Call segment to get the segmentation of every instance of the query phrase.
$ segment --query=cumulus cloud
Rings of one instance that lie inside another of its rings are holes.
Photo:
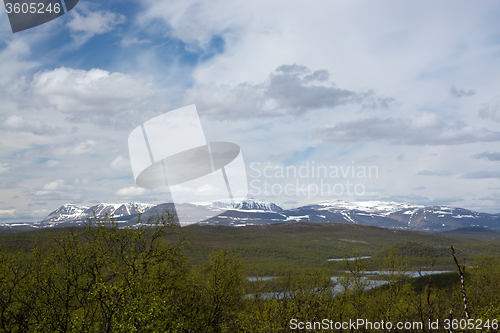
[[[4,89],[11,90],[16,85],[15,81],[25,77],[22,76],[28,71],[40,66],[40,62],[30,59],[31,49],[30,41],[23,38],[14,38],[10,39],[4,39],[5,46],[0,52],[0,59],[2,75],[0,77],[0,85],[4,86]],[[7,22],[7,17],[5,17],[5,18]]]
[[[146,189],[134,186],[132,187],[128,187],[122,188],[117,191],[116,192],[117,195],[123,197],[133,197],[146,195],[151,193],[151,191]]]
[[[33,194],[38,200],[66,200],[64,201],[73,200],[77,200],[81,199],[81,194],[79,190],[72,185],[68,185],[64,180],[58,179],[45,184],[43,186],[36,188]]]
[[[0,174],[8,171],[9,169],[9,163],[0,163]]]
[[[424,170],[419,172],[415,175],[432,176],[449,176],[453,174],[452,172],[448,171],[434,171]]]
[[[287,200],[289,201],[285,201],[284,204],[288,204],[292,205],[297,204],[299,203],[295,200]]]
[[[449,94],[457,98],[464,97],[472,96],[475,95],[475,90],[471,90],[457,89],[456,87],[452,86],[449,91]]]
[[[444,205],[450,205],[457,202],[461,202],[465,200],[464,199],[459,197],[437,197],[428,202],[427,205],[437,206]]]
[[[129,159],[122,157],[124,156],[119,155],[110,163],[110,167],[115,170],[128,169],[132,168],[131,167],[131,165]]]
[[[500,132],[492,131],[484,128],[480,129],[469,126],[462,122],[457,121],[453,122],[447,122],[433,114],[425,114],[421,116],[409,118],[389,118],[385,119],[377,118],[370,118],[357,120],[349,122],[342,122],[332,126],[325,126],[314,131],[314,135],[326,141],[343,143],[350,142],[385,140],[395,144],[418,145],[452,145],[479,142],[492,142],[500,140]]]
[[[400,195],[398,194],[390,196],[384,199],[390,201],[402,202],[406,202],[428,206],[450,205],[454,203],[464,201],[464,199],[459,197],[437,197],[433,199],[429,199],[428,197],[417,195],[412,193],[408,195]]]
[[[496,178],[500,178],[500,170],[479,170],[481,171],[477,171],[469,172],[461,176],[460,178],[469,179],[481,179]]]
[[[405,153],[400,154],[395,158],[399,161],[402,161],[404,158],[406,154],[406,151]]]
[[[0,219],[9,219],[14,217],[16,212],[16,210],[14,209],[0,209]]]
[[[46,209],[30,210],[12,209],[6,209],[4,210],[0,209],[0,221],[7,222],[27,222],[40,221],[49,214],[49,210]]]
[[[236,3],[225,1],[206,2],[202,1],[167,1],[146,0],[146,11],[141,13],[138,19],[138,23],[143,26],[147,26],[158,20],[165,22],[167,26],[165,30],[169,37],[180,39],[186,43],[201,45],[205,44],[215,35],[221,34],[239,26],[249,19],[247,11],[241,9],[245,7],[253,7],[243,3]]]
[[[327,107],[333,107],[356,101],[360,101],[362,97],[354,92],[334,87],[329,81],[331,75],[325,70],[319,70],[312,72],[305,66],[291,65],[282,65],[276,69],[274,73],[271,73],[269,83],[265,92],[265,96],[282,108],[293,110],[293,113],[300,114],[309,110]]]
[[[136,37],[132,38],[124,37],[120,42],[121,45],[126,47],[131,45],[138,44],[144,44],[151,43],[151,40],[141,40]]]
[[[63,128],[57,127],[53,127],[46,124],[46,123],[39,119],[32,118],[15,115],[10,115],[4,122],[4,128],[14,131],[19,132],[26,132],[31,133],[37,135],[55,135],[64,132]]]
[[[69,189],[69,190],[73,189],[73,187],[65,185],[65,181],[60,179],[46,184],[42,186],[42,189],[47,191],[60,190],[64,190]]]
[[[197,188],[195,192],[196,195],[203,196],[223,195],[225,194],[224,190],[218,187],[214,186],[210,184],[206,184]]]
[[[141,78],[135,78],[127,74],[116,72],[111,72],[99,69],[83,70],[62,67],[52,70],[45,70],[35,74],[27,92],[33,97],[30,101],[32,107],[51,107],[65,114],[68,122],[79,124],[89,122],[101,127],[111,127],[117,129],[128,129],[142,120],[146,113],[155,113],[159,106],[152,84]]]
[[[48,160],[43,164],[48,168],[52,168],[60,164],[60,161],[51,159],[49,160]]]
[[[41,148],[41,152],[44,156],[49,155],[77,155],[86,154],[91,152],[96,148],[97,142],[93,140],[89,139],[85,140],[80,140],[76,139],[72,141],[67,143],[47,146],[42,149]]]
[[[412,193],[408,195],[406,195],[394,194],[387,197],[385,197],[382,199],[388,201],[403,202],[407,202],[419,204],[422,204],[429,201],[429,198]]]
[[[137,109],[144,106],[153,94],[152,85],[140,79],[134,79],[129,75],[116,72],[112,73],[99,69],[92,69],[88,71],[61,67],[56,69],[39,72],[34,75],[31,85],[31,89],[38,101],[56,107],[59,111],[67,113],[115,113],[132,109]]]
[[[45,206],[48,204],[45,202],[34,202],[36,203],[31,203],[27,205],[30,206],[36,206],[34,205],[41,206]]]
[[[479,111],[478,114],[479,117],[484,119],[488,119],[492,120],[496,122],[500,122],[500,98],[496,98],[495,100],[488,104],[483,105]]]
[[[484,153],[480,153],[472,155],[472,158],[479,159],[485,159],[489,161],[500,161],[500,152],[495,152],[491,153],[487,152],[482,152]]]
[[[285,115],[292,115],[297,116],[313,110],[324,108],[333,108],[350,103],[359,104],[366,108],[385,108],[393,99],[379,97],[373,91],[357,92],[335,87],[330,78],[330,73],[326,70],[319,70],[313,71],[304,66],[294,65],[281,65],[263,82],[256,84],[246,82],[236,85],[221,84],[217,85],[213,83],[198,85],[186,91],[182,104],[196,104],[199,109],[215,118],[224,119],[240,119],[262,117],[273,117]]]
[[[394,101],[395,103],[395,98],[378,96],[371,90],[365,94],[365,98],[363,103],[362,104],[362,109],[366,110],[367,109],[375,110],[384,109],[389,109],[391,105]]]
[[[116,26],[125,22],[125,16],[105,10],[92,11],[86,6],[82,4],[70,12],[71,20],[66,25],[77,42],[81,44],[87,41],[95,35],[103,34],[112,31]]]

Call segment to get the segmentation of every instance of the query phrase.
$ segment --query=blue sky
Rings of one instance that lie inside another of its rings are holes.
[[[128,158],[127,136],[135,127],[157,115],[187,105],[196,104],[208,140],[235,142],[241,147],[249,175],[250,195],[288,207],[321,200],[366,200],[405,201],[419,204],[456,206],[498,214],[500,205],[500,92],[500,40],[500,4],[496,1],[318,1],[313,4],[303,1],[171,1],[151,0],[94,2],[82,0],[71,12],[49,23],[12,35],[5,10],[0,10],[0,221],[38,221],[65,202],[89,205],[101,202],[164,202],[169,195],[136,187]],[[349,181],[359,192],[325,195],[317,191],[321,178],[256,177],[256,170],[278,171],[283,167],[314,167],[336,169],[377,167],[377,177],[329,177],[322,180],[339,189]],[[307,189],[290,195],[278,190],[298,183]],[[266,194],[264,181],[275,188]]]

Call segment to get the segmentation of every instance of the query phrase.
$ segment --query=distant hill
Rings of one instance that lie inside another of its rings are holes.
[[[488,228],[475,226],[473,227],[467,227],[456,229],[449,231],[442,232],[442,234],[451,237],[467,238],[471,239],[484,240],[500,240],[500,231],[495,230]]]
[[[473,233],[488,233],[492,230],[500,230],[500,214],[490,214],[471,211],[466,209],[443,206],[425,206],[406,203],[371,201],[362,202],[328,201],[321,201],[313,204],[286,210],[273,203],[261,200],[248,200],[233,202],[217,202],[197,204],[182,204],[184,212],[187,212],[187,220],[200,225],[220,225],[237,227],[255,225],[262,225],[292,222],[314,222],[318,223],[333,222],[376,226],[393,229],[429,231],[433,232],[454,231],[465,228],[456,234],[469,235]],[[107,204],[103,203],[95,206],[85,206],[69,204],[60,207],[49,214],[44,220],[31,224],[27,223],[5,224],[0,227],[4,229],[17,229],[59,227],[75,225],[80,225],[94,214],[99,218],[106,214],[118,217],[124,223],[132,223],[137,221],[137,216],[139,211],[143,212],[143,222],[151,215],[167,210],[173,211],[175,208],[173,203],[154,205],[139,203],[129,203]],[[214,216],[207,219],[203,219],[207,216]]]
[[[290,222],[275,224],[257,225],[241,228],[219,225],[189,225],[185,229],[191,241],[185,251],[186,258],[195,265],[206,263],[210,254],[215,250],[230,249],[245,260],[245,269],[248,276],[269,276],[284,275],[291,270],[298,271],[312,267],[320,267],[326,264],[342,271],[346,269],[343,257],[351,257],[357,253],[366,259],[366,270],[375,270],[385,264],[384,254],[394,248],[401,261],[408,256],[410,268],[426,270],[452,270],[456,268],[451,255],[450,245],[453,245],[460,260],[473,257],[478,254],[488,252],[495,256],[500,256],[500,242],[486,242],[463,238],[454,238],[442,233],[431,233],[419,231],[397,230],[357,224],[335,223]],[[0,247],[8,249],[14,253],[28,249],[36,242],[38,244],[52,241],[53,237],[65,232],[68,228],[45,228],[37,230],[30,230],[22,232],[0,233]],[[178,235],[171,235],[166,238],[174,242]],[[435,265],[431,264],[435,258]]]

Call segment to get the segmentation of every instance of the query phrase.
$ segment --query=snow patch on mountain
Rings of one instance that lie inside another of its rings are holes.
[[[89,206],[70,204],[66,204],[50,213],[42,222],[52,222],[75,221],[81,221],[93,216],[100,217],[104,216],[106,214],[109,216],[120,217],[125,216],[134,215],[140,212],[145,212],[156,205],[141,203],[120,203],[116,204],[112,203],[101,203],[94,206]]]
[[[339,222],[408,230],[443,231],[477,225],[487,228],[500,229],[500,214],[491,214],[475,212],[466,209],[441,206],[425,206],[405,203],[376,201],[356,202],[348,202],[337,200],[323,201],[305,206],[284,210],[274,203],[262,200],[247,199],[238,201],[224,201],[197,203],[198,208],[202,208],[200,214],[194,215],[193,220],[202,225],[227,225],[236,226],[269,224],[300,221],[320,223]],[[27,224],[4,224],[3,228],[41,228],[80,225],[95,213],[97,217],[102,217],[106,214],[118,217],[122,223],[133,223],[138,211],[145,212],[145,218],[157,209],[174,209],[173,203],[154,205],[139,203],[103,203],[91,207],[82,205],[67,204],[51,212],[43,221]],[[188,209],[192,209],[194,204],[182,204]]]
[[[343,211],[347,210],[352,211],[356,211],[371,214],[375,214],[383,216],[388,215],[394,212],[409,209],[415,209],[424,208],[424,206],[405,203],[391,202],[374,201],[354,202],[349,202],[337,200],[330,201],[321,201],[315,204],[309,206],[321,206],[320,210],[337,211]]]
[[[279,212],[283,210],[282,208],[275,204],[271,202],[260,200],[247,199],[240,201],[217,201],[209,204],[215,208],[228,209],[240,211],[257,211],[268,212],[270,211],[275,212]]]

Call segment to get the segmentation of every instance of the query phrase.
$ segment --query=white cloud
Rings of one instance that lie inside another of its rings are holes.
[[[116,72],[112,73],[99,69],[92,69],[88,71],[61,67],[56,69],[39,72],[34,75],[31,85],[31,89],[37,100],[56,107],[59,111],[67,113],[95,112],[104,113],[115,113],[132,109],[137,109],[146,105],[148,100],[153,94],[152,85],[142,80],[137,80],[126,74]]]
[[[425,114],[417,117],[407,118],[390,118],[386,119],[376,118],[361,119],[348,122],[340,122],[333,126],[326,126],[316,130],[314,134],[325,141],[341,143],[369,141],[376,140],[386,140],[394,144],[415,145],[452,145],[479,142],[491,142],[500,141],[500,132],[492,131],[485,128],[475,128],[460,121],[448,122],[433,114]]]
[[[126,47],[131,45],[140,44],[147,44],[151,43],[151,40],[143,39],[144,40],[139,39],[136,37],[131,38],[125,37],[120,41],[121,45]]]
[[[77,189],[75,186],[66,184],[65,180],[58,179],[45,184],[34,191],[33,195],[39,200],[73,200],[71,201],[81,200],[82,195],[81,190]]]
[[[472,155],[473,158],[478,159],[485,159],[489,161],[500,161],[500,152],[495,152],[491,153],[487,152],[482,152],[484,153],[479,153]]]
[[[456,98],[472,96],[476,94],[475,90],[472,89],[468,90],[462,89],[458,89],[454,86],[452,86],[449,91],[450,95],[456,97]]]
[[[60,161],[56,160],[47,160],[45,163],[46,167],[51,168],[52,168],[60,164]]]
[[[500,122],[500,98],[496,97],[498,98],[495,99],[490,103],[482,106],[478,113],[478,117],[485,119],[490,119],[496,122]]]
[[[131,167],[130,160],[123,157],[124,156],[119,155],[110,163],[110,167],[115,170],[121,170],[126,169],[131,170]]]
[[[65,190],[69,189],[73,189],[72,187],[65,184],[64,180],[59,179],[52,182],[46,184],[42,186],[42,190],[45,191]]]
[[[178,184],[179,185],[170,186],[170,190],[174,192],[192,196],[195,192],[195,191],[192,187],[180,185]]]
[[[195,192],[194,193],[195,195],[206,196],[223,195],[227,194],[226,192],[218,187],[214,186],[210,184],[206,184],[197,188]]]
[[[23,95],[19,95],[16,102],[20,105],[26,104],[25,108],[38,109],[44,109],[44,113],[53,112],[60,112],[66,116],[65,120],[75,124],[92,123],[97,126],[118,129],[129,129],[135,127],[138,123],[143,122],[145,117],[154,115],[160,107],[159,96],[155,91],[152,84],[146,80],[118,72],[111,72],[100,69],[83,70],[62,67],[51,70],[46,70],[35,73],[32,80]]]
[[[498,170],[479,170],[481,171],[477,171],[469,172],[461,176],[460,178],[471,179],[479,179],[496,178],[500,179],[500,171]]]
[[[31,44],[28,38],[16,38],[9,40],[5,40],[6,46],[0,53],[0,59],[2,76],[0,74],[0,84],[6,87],[3,89],[12,89],[13,82],[32,69],[38,67],[40,63],[32,59],[28,59],[31,53]]]
[[[2,219],[11,218],[15,216],[16,210],[14,209],[9,209],[5,210],[0,210],[0,219]]]
[[[478,153],[498,151],[498,110],[495,106],[498,89],[496,22],[499,6],[493,1],[484,1],[480,7],[471,2],[368,2],[361,6],[357,2],[341,1],[311,3],[300,1],[253,1],[249,2],[140,0],[138,8],[145,10],[124,18],[117,13],[130,13],[129,4],[116,2],[82,3],[64,18],[53,21],[59,34],[4,34],[4,48],[0,52],[0,107],[2,124],[12,115],[33,133],[47,133],[34,136],[16,132],[15,118],[10,119],[12,128],[4,127],[0,150],[8,175],[1,178],[7,208],[32,197],[35,191],[45,191],[54,206],[77,200],[126,200],[116,192],[144,197],[144,191],[135,189],[127,158],[127,136],[130,130],[161,111],[160,102],[175,105],[196,102],[208,140],[238,142],[248,164],[254,161],[279,163],[311,146],[317,150],[310,156],[297,155],[296,166],[308,159],[338,165],[366,162],[379,167],[381,178],[366,180],[366,191],[378,197],[399,193],[424,193],[431,198],[464,198],[460,205],[475,205],[468,192],[489,197],[487,186],[497,186],[498,178],[456,179],[472,170],[493,170],[497,155],[470,156]],[[50,184],[55,179],[64,179],[74,190],[46,190],[39,184]],[[436,173],[448,171],[457,177],[427,177],[415,174],[425,170]],[[498,203],[485,202],[482,209],[498,212]],[[55,137],[46,135],[58,127],[66,128],[65,134]],[[76,48],[97,34],[106,34],[91,44]],[[75,178],[89,178],[89,185],[76,184]],[[335,134],[327,131],[312,133],[316,128],[339,130]],[[304,67],[280,67],[284,64],[298,64]],[[469,174],[469,176],[488,176],[492,173]],[[68,33],[77,43],[67,43]],[[298,205],[304,204],[303,198],[294,198]],[[166,195],[158,195],[159,201],[166,201]],[[494,100],[483,108],[482,103]]]
[[[86,154],[92,152],[96,148],[97,142],[90,139],[81,141],[79,140],[74,140],[71,142],[63,144],[58,144],[49,146],[42,149],[43,156],[52,155],[52,154],[57,155],[79,155]]]
[[[433,199],[430,199],[424,196],[416,195],[412,193],[408,195],[400,195],[398,194],[390,196],[384,199],[390,201],[402,202],[406,202],[428,206],[452,205],[456,205],[455,203],[464,201],[464,199],[459,197],[437,197]]]
[[[330,80],[330,74],[326,69],[312,71],[305,66],[293,65],[282,65],[270,74],[268,79],[263,82],[256,84],[246,82],[235,85],[223,84],[218,85],[214,83],[197,85],[186,91],[182,104],[196,104],[201,112],[217,119],[225,120],[273,117],[287,115],[299,116],[310,111],[326,108],[330,109],[347,104],[363,104],[363,108],[387,108],[392,99],[378,97],[372,91],[356,92],[335,87],[334,83]]]
[[[7,209],[5,210],[0,210],[0,220],[4,222],[29,222],[40,221],[50,213],[50,211],[46,209],[31,210],[29,209]]]
[[[208,42],[213,36],[240,27],[248,21],[248,15],[249,11],[245,11],[244,8],[252,10],[253,5],[248,4],[244,2],[239,3],[224,1],[211,1],[211,2],[187,0],[166,1],[156,0],[145,0],[146,10],[138,16],[138,23],[143,26],[149,25],[156,20],[164,22],[167,26],[166,30],[169,36],[180,39],[188,43],[195,43],[201,45]]]
[[[59,127],[53,127],[46,124],[46,123],[39,119],[32,118],[15,115],[10,115],[4,122],[4,127],[10,130],[20,132],[25,132],[32,133],[36,135],[56,135],[62,133],[63,129]]]
[[[103,34],[112,31],[116,25],[124,23],[126,19],[125,16],[105,10],[101,10],[92,12],[85,7],[80,5],[69,13],[72,15],[71,20],[66,25],[72,33],[83,33],[89,37],[90,37],[96,34]]]
[[[128,187],[119,189],[116,193],[118,196],[127,197],[144,196],[142,195],[150,194],[150,191],[146,189],[134,186],[132,187]]]
[[[424,170],[419,172],[415,175],[426,176],[449,176],[453,175],[453,173],[449,171],[436,171]]]
[[[0,173],[3,173],[8,171],[9,169],[9,163],[0,163]]]

